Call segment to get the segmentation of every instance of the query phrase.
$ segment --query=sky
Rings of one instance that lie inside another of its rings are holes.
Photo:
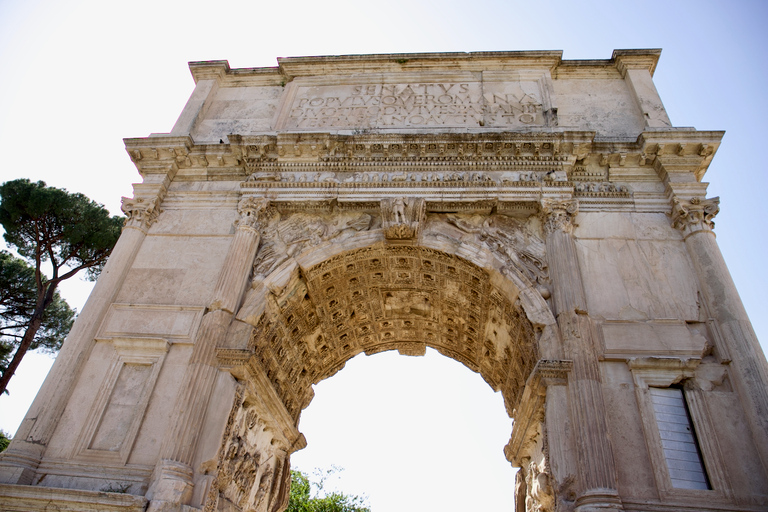
[[[276,57],[343,54],[525,50],[564,50],[564,59],[608,59],[615,48],[663,48],[654,80],[674,126],[727,132],[708,172],[709,195],[722,198],[714,232],[764,349],[768,340],[768,317],[762,293],[768,283],[765,220],[761,217],[768,181],[762,150],[766,147],[766,64],[768,1],[521,2],[391,0],[387,2],[234,2],[135,0],[131,2],[0,0],[0,181],[25,177],[86,194],[118,215],[121,196],[132,196],[132,184],[141,179],[124,149],[122,139],[170,131],[194,87],[187,62],[226,59],[232,67],[276,66]],[[337,484],[344,491],[368,495],[373,512],[432,510],[512,510],[514,472],[501,453],[512,429],[501,400],[478,376],[457,363],[431,352],[424,358],[409,358],[390,353],[352,359],[342,372],[316,386],[316,397],[299,424],[310,445],[293,457],[293,464],[304,470],[335,465],[345,467]],[[0,398],[0,429],[14,433],[51,363],[47,356],[28,357],[9,387],[11,395]],[[70,304],[80,310],[90,287],[77,279],[61,288]]]

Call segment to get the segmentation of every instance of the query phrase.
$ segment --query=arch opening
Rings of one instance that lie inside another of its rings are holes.
[[[394,349],[405,355],[423,355],[428,346],[460,362],[483,377],[493,390],[501,392],[508,415],[512,417],[526,381],[539,357],[536,332],[526,315],[517,296],[501,290],[492,280],[489,272],[458,256],[425,247],[406,245],[378,245],[341,253],[300,271],[300,276],[271,300],[254,328],[248,347],[262,368],[294,422],[313,397],[312,385],[337,373],[349,359],[360,353],[373,354]]]
[[[345,469],[331,486],[350,494],[367,494],[372,510],[513,510],[515,470],[506,459],[500,445],[509,434],[510,421],[503,409],[501,395],[493,392],[480,376],[433,350],[428,350],[424,358],[402,357],[394,351],[369,356],[359,355],[351,359],[342,371],[317,385],[315,399],[302,414],[300,426],[309,441],[306,448],[291,455],[291,467],[305,472],[337,465]]]

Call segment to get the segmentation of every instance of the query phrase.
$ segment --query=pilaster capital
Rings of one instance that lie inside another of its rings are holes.
[[[157,221],[157,218],[162,211],[160,207],[160,197],[155,197],[150,199],[121,197],[121,210],[127,216],[123,227],[130,227],[137,228],[143,231],[147,231],[151,225]]]
[[[691,234],[702,230],[711,231],[714,227],[714,218],[719,211],[719,197],[704,199],[694,197],[688,200],[673,196],[672,201],[672,208],[671,219],[673,228],[678,229],[685,235]]]
[[[574,199],[560,200],[545,198],[541,199],[541,217],[544,228],[545,234],[549,235],[551,233],[558,231],[570,234],[573,229],[573,218],[578,212],[578,202]]]
[[[243,197],[238,204],[238,218],[235,222],[236,229],[244,229],[259,232],[268,224],[270,218],[276,214],[275,208],[271,206],[269,199],[262,197]]]

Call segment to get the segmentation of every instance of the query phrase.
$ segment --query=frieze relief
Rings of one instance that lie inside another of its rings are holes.
[[[242,386],[238,390],[228,420],[216,467],[216,473],[208,493],[204,511],[209,512],[230,508],[222,507],[223,503],[227,503],[239,510],[259,512],[270,512],[278,509],[287,496],[285,477],[284,473],[289,472],[287,454],[274,444],[273,436],[259,416],[254,406],[249,403],[249,399]]]

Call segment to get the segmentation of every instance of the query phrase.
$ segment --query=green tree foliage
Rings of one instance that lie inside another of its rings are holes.
[[[0,223],[5,231],[4,240],[16,250],[33,265],[36,295],[34,309],[13,357],[0,378],[0,393],[4,392],[10,379],[27,350],[31,347],[43,323],[45,312],[56,300],[56,289],[60,282],[74,276],[83,270],[91,280],[97,277],[119,237],[123,222],[122,216],[111,216],[103,206],[90,200],[84,195],[48,186],[43,181],[31,182],[26,179],[19,179],[0,184]],[[43,270],[50,272],[47,277]]]
[[[5,251],[0,251],[0,372],[5,372],[29,325],[35,309],[37,300],[37,292],[35,270],[24,261]],[[72,325],[75,313],[56,291],[50,305],[45,309],[40,327],[35,335],[29,348],[30,350],[41,349],[53,353],[59,349]]]
[[[10,444],[11,438],[7,433],[2,430],[0,430],[0,452],[3,452],[8,446]]]
[[[370,508],[365,504],[365,499],[359,496],[345,494],[337,492],[324,493],[324,484],[327,477],[339,470],[335,468],[319,475],[318,481],[311,481],[304,473],[291,469],[291,484],[289,502],[286,512],[370,512]],[[312,497],[312,487],[317,490]]]

